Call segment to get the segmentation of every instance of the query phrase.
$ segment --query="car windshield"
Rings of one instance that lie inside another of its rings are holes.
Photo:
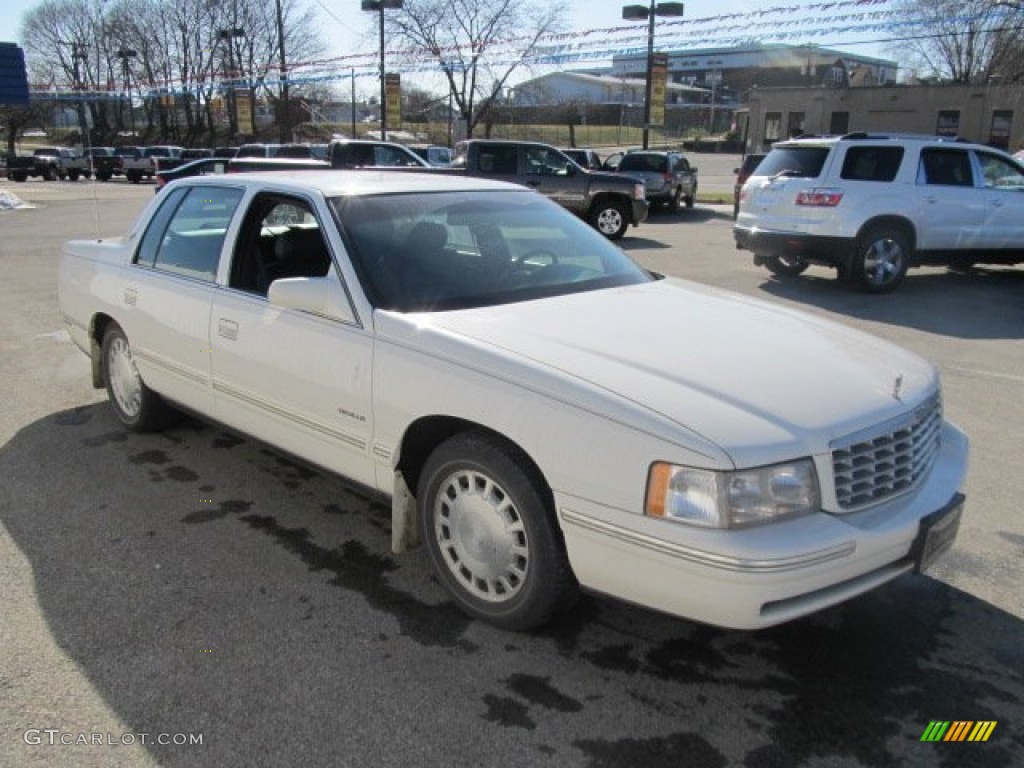
[[[798,177],[815,178],[819,176],[829,152],[829,148],[820,146],[787,146],[773,148],[766,156],[757,167],[755,172],[757,176],[772,176],[781,175]]]
[[[403,312],[448,310],[501,304],[646,282],[655,278],[594,230],[547,199],[530,191],[446,192],[332,198],[331,203],[362,280],[372,301],[379,307]]]

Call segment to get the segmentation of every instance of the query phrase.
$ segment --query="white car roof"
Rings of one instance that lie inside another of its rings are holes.
[[[317,191],[326,197],[371,194],[389,194],[407,192],[481,191],[487,190],[532,191],[518,184],[441,172],[424,172],[356,170],[320,170],[266,171],[182,178],[181,183],[222,186],[226,183],[258,187],[292,188],[298,191]]]

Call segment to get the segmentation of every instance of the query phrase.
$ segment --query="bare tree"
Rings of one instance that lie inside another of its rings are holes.
[[[466,137],[472,137],[474,128],[486,118],[487,111],[497,102],[511,75],[540,54],[542,38],[560,29],[565,7],[561,1],[536,6],[528,0],[405,0],[403,9],[385,15],[393,37],[410,46],[403,54],[409,63],[426,61],[435,63],[446,80],[450,94],[466,125]]]
[[[892,54],[908,68],[914,69],[925,76],[954,83],[985,83],[996,77],[1007,80],[1019,80],[1022,73],[1022,11],[991,0],[904,0],[895,7],[917,31],[910,40],[902,40]]]

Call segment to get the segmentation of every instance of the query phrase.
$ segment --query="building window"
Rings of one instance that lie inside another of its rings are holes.
[[[989,138],[987,143],[991,146],[1008,151],[1012,123],[1013,119],[1013,112],[1010,110],[997,110],[993,112]]]
[[[805,131],[804,125],[805,121],[805,113],[801,112],[789,112],[787,135],[791,138],[798,137],[804,135]]]
[[[839,112],[831,112],[829,132],[832,134],[842,135],[849,132],[849,112],[843,111]]]
[[[780,112],[768,112],[765,116],[765,128],[764,137],[766,144],[780,140],[781,136],[781,127],[782,117]]]
[[[959,135],[959,128],[960,112],[957,110],[942,110],[938,112],[936,130],[936,134],[940,136],[955,137]]]

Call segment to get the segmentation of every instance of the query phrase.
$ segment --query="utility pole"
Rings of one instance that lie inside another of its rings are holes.
[[[284,26],[281,0],[275,0],[279,58],[279,68],[281,83],[281,89],[283,105],[281,115],[280,139],[283,144],[292,141],[289,96],[288,73],[286,60]]]

